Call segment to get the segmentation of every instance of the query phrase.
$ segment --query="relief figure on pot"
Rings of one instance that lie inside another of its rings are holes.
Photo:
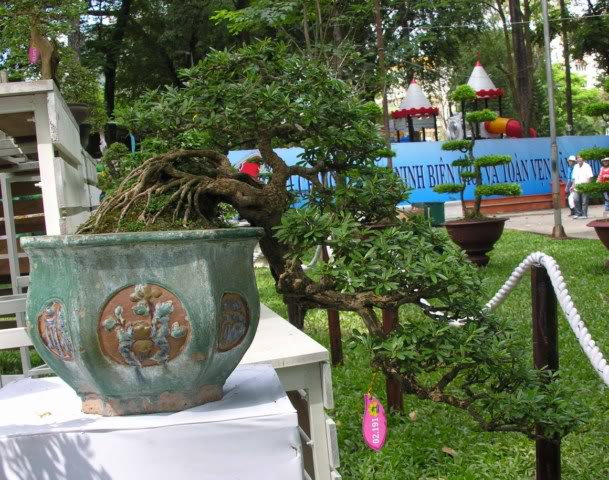
[[[137,284],[125,288],[114,294],[106,304],[100,316],[98,333],[103,353],[116,362],[137,367],[164,365],[178,355],[182,350],[188,339],[190,328],[188,316],[181,302],[175,295],[159,285],[149,284]]]
[[[245,337],[249,327],[250,318],[249,309],[245,300],[241,295],[234,293],[224,293],[221,305],[221,319],[219,328],[218,349],[221,353],[232,349],[239,345]]]
[[[49,301],[44,306],[38,317],[38,330],[43,343],[54,355],[64,360],[72,360],[73,356],[73,348],[67,330],[64,305],[58,301]]]

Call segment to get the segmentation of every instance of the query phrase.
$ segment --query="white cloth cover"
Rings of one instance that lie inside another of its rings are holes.
[[[414,80],[412,80],[406,92],[405,96],[400,105],[400,110],[405,109],[412,109],[429,108],[432,106],[430,102],[424,93],[420,85]]]
[[[238,367],[225,384],[223,400],[176,413],[113,417],[83,414],[80,410],[80,399],[60,378],[24,379],[13,383],[0,390],[0,479],[7,480],[121,480],[125,479],[168,480],[238,480],[303,479],[301,447],[296,413],[272,367],[264,365]]]
[[[479,62],[477,62],[473,70],[467,83],[472,88],[477,92],[483,90],[495,90],[496,88],[493,82],[490,78],[485,70]]]

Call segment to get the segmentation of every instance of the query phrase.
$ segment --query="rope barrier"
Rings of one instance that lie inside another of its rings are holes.
[[[520,281],[525,273],[533,265],[538,265],[545,268],[549,276],[561,308],[588,359],[605,384],[609,386],[609,366],[605,358],[589,332],[577,310],[569,293],[563,276],[557,263],[554,258],[541,252],[536,252],[531,254],[514,270],[509,278],[490,301],[485,305],[484,310],[488,312],[494,311],[505,299],[511,291]]]

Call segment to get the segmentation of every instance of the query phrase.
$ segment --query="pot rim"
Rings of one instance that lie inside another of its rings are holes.
[[[462,219],[450,220],[445,222],[440,225],[443,226],[460,226],[473,225],[487,223],[497,223],[509,221],[509,217],[487,217],[482,219]]]
[[[63,247],[98,246],[123,245],[128,244],[169,242],[184,242],[196,240],[222,241],[255,238],[259,240],[264,234],[263,228],[255,227],[238,227],[232,228],[201,230],[164,231],[95,234],[40,236],[24,237],[20,239],[21,246],[26,250],[31,249],[49,249]]]
[[[587,227],[598,228],[609,228],[609,219],[596,219],[586,224]]]

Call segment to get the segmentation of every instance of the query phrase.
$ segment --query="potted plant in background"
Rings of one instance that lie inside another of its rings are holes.
[[[578,192],[587,194],[591,197],[604,197],[605,207],[604,218],[609,211],[609,202],[606,197],[609,196],[609,182],[606,178],[602,169],[609,167],[609,163],[603,159],[609,158],[609,148],[601,148],[595,147],[580,151],[579,155],[587,161],[596,160],[601,161],[601,175],[590,183],[582,184],[578,184],[576,188]],[[609,250],[609,217],[588,222],[587,226],[594,228],[599,238],[605,247]],[[609,259],[606,264],[609,268]]]
[[[497,114],[487,109],[466,113],[466,120],[469,124],[472,134],[472,140],[454,140],[443,143],[442,150],[463,152],[464,156],[452,162],[452,166],[457,167],[461,183],[449,183],[437,185],[432,189],[438,193],[459,193],[462,205],[463,219],[448,222],[444,224],[451,239],[465,251],[469,259],[478,266],[488,265],[489,258],[486,254],[491,250],[503,232],[504,225],[508,218],[486,217],[481,212],[481,197],[498,195],[507,196],[516,196],[521,194],[520,185],[504,183],[484,186],[482,169],[486,167],[494,167],[510,163],[513,159],[508,155],[488,155],[475,157],[474,152],[476,132],[479,132],[479,123],[496,120]],[[453,100],[459,103],[463,102],[470,103],[476,100],[476,93],[469,85],[460,85],[452,95]],[[467,186],[474,184],[474,207],[467,209],[464,196]]]
[[[59,65],[57,82],[63,96],[80,129],[81,145],[86,148],[91,130],[98,131],[103,130],[108,120],[103,103],[103,94],[100,84],[94,71],[82,65],[78,60],[74,51],[70,48],[64,47],[61,51],[61,61]]]

